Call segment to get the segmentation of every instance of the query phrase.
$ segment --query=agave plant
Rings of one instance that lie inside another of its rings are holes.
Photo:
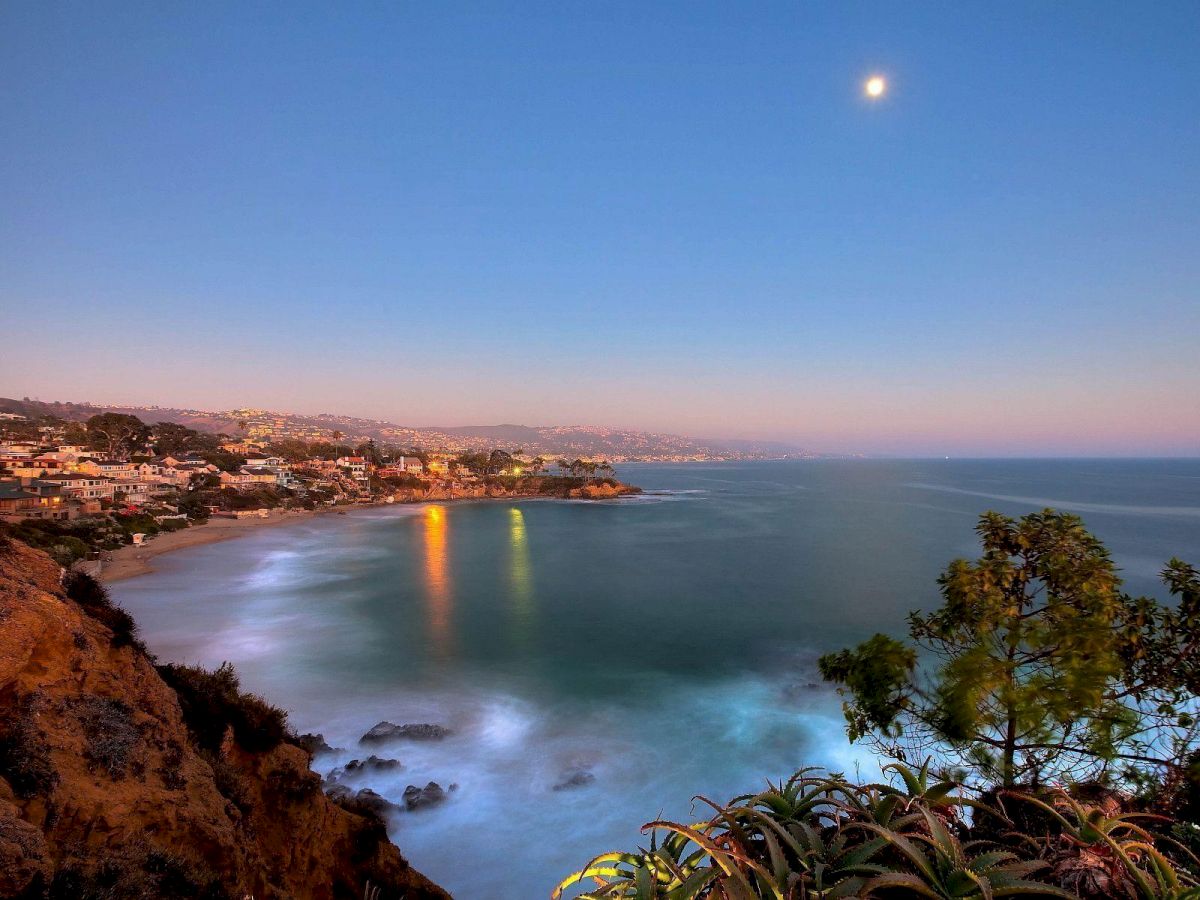
[[[1049,868],[1044,860],[1022,860],[1012,851],[1000,849],[983,849],[994,845],[979,841],[962,842],[941,818],[923,807],[919,812],[924,820],[925,834],[915,830],[907,834],[867,822],[860,823],[856,826],[879,836],[899,854],[907,865],[908,871],[892,871],[875,876],[864,885],[864,895],[869,896],[892,891],[914,896],[937,898],[957,898],[1015,896],[1037,896],[1074,897],[1063,890],[1028,878],[1032,873]]]
[[[1165,817],[1141,813],[1110,814],[1100,807],[1081,804],[1064,790],[1054,794],[1054,804],[1026,794],[1011,791],[1005,794],[1040,809],[1061,828],[1057,835],[1043,840],[1053,879],[1080,897],[1122,897],[1146,900],[1180,900],[1185,897],[1200,897],[1194,878],[1190,873],[1178,869],[1156,845],[1162,842],[1193,865],[1200,867],[1200,860],[1176,840],[1152,834],[1140,821],[1171,821]]]
[[[656,822],[643,827],[651,830],[651,848],[636,854],[616,852],[599,855],[581,870],[564,879],[552,893],[552,898],[560,898],[566,889],[589,878],[597,883],[596,889],[579,895],[580,900],[607,900],[614,898],[689,900],[711,896],[714,885],[732,881],[732,893],[725,891],[725,896],[752,898],[764,896],[755,893],[742,872],[742,863],[720,848],[703,832],[711,823],[688,827],[672,823]],[[657,841],[657,830],[660,826],[668,832],[660,846]]]
[[[902,765],[889,767],[901,783],[856,785],[842,777],[807,768],[757,794],[740,796],[724,807],[698,796],[715,811],[708,821],[687,825],[662,820],[649,823],[650,847],[635,853],[605,853],[560,883],[552,897],[589,880],[595,885],[582,898],[656,900],[823,900],[902,897],[957,898],[1036,897],[1126,897],[1132,900],[1200,900],[1195,877],[1168,858],[1167,852],[1200,871],[1200,862],[1178,841],[1153,835],[1141,822],[1156,817],[1116,814],[1080,804],[1064,792],[1054,806],[1031,796],[1001,792],[1036,805],[1049,815],[1050,834],[1020,834],[1002,812],[958,793],[955,782],[930,779],[929,763],[915,771]],[[981,840],[978,815],[972,825],[957,815],[963,805],[995,818],[1010,829],[989,841]]]

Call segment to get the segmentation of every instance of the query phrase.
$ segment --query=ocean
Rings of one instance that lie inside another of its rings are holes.
[[[878,760],[845,740],[838,698],[816,674],[816,657],[880,632],[902,634],[906,612],[938,605],[937,576],[952,558],[976,555],[974,524],[988,508],[1013,516],[1050,506],[1075,513],[1109,546],[1130,591],[1166,597],[1156,575],[1172,555],[1200,564],[1200,460],[800,460],[765,462],[620,466],[618,476],[647,489],[641,496],[608,502],[533,500],[371,508],[277,527],[155,558],[155,573],[114,584],[112,593],[137,617],[151,650],[167,661],[236,665],[245,686],[287,709],[298,731],[320,731],[340,752],[314,762],[321,773],[371,753],[399,759],[404,768],[353,780],[398,802],[407,784],[458,785],[443,806],[394,816],[390,834],[413,865],[463,900],[546,897],[559,880],[600,852],[647,843],[638,827],[657,817],[685,819],[705,814],[695,795],[725,800],[810,764],[869,777],[878,775]],[[357,737],[379,721],[443,724],[453,732],[446,740],[360,748]]]

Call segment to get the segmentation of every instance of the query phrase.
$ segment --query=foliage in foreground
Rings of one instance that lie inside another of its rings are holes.
[[[1125,595],[1109,553],[1077,517],[1048,509],[1015,520],[993,512],[983,515],[976,529],[984,552],[977,560],[955,560],[939,580],[944,605],[930,613],[912,612],[907,643],[879,633],[857,647],[821,657],[822,676],[842,686],[850,740],[866,739],[890,758],[912,761],[932,753],[961,765],[981,781],[1015,785],[1099,780],[1139,788],[1165,784],[1170,790],[1188,777],[1189,755],[1200,737],[1200,573],[1188,564],[1172,559],[1161,574],[1176,604]]]
[[[839,775],[808,768],[761,793],[740,797],[723,807],[697,797],[716,811],[712,818],[692,825],[657,820],[643,827],[651,836],[649,849],[603,854],[563,881],[551,896],[558,899],[583,884],[589,890],[576,896],[590,900],[618,898],[693,900],[697,898],[799,900],[803,898],[981,898],[1004,897],[1128,898],[1138,900],[1197,900],[1198,860],[1178,842],[1149,828],[1158,818],[1124,813],[1103,804],[1084,805],[1061,790],[1037,797],[1010,791],[997,792],[991,805],[965,796],[953,781],[930,782],[928,763],[918,772],[898,763],[887,768],[896,774],[899,786],[885,784],[855,785]]]

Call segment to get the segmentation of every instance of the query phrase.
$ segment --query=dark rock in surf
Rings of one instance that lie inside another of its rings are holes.
[[[578,770],[573,772],[563,781],[553,786],[553,791],[562,791],[585,786],[595,781],[595,777],[593,773],[583,770]]]
[[[446,792],[437,782],[430,782],[423,789],[412,785],[407,786],[404,792],[404,802],[407,809],[413,811],[438,805],[446,800]],[[452,789],[457,786],[452,785]]]
[[[398,725],[385,721],[381,721],[367,732],[360,738],[360,744],[378,743],[383,741],[404,739],[413,740],[440,740],[452,733],[443,726],[434,724],[410,724]]]
[[[323,734],[317,733],[303,734],[299,738],[299,742],[300,746],[314,756],[316,755],[336,752],[336,748],[331,747],[326,741]]]
[[[381,771],[396,770],[404,768],[399,760],[379,757],[374,754],[363,760],[351,760],[344,768],[344,774],[360,774],[370,771]]]
[[[355,804],[363,808],[370,810],[382,818],[392,812],[399,810],[399,806],[369,788],[365,788],[358,791],[354,796]]]

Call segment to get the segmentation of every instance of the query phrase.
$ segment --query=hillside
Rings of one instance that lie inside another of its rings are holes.
[[[752,459],[818,456],[803,448],[779,442],[701,440],[678,435],[588,425],[532,426],[513,424],[442,427],[438,426],[413,427],[330,413],[311,415],[252,409],[213,411],[150,406],[122,406],[50,402],[25,399],[0,398],[0,410],[29,417],[52,416],[70,421],[82,421],[102,411],[132,414],[146,422],[171,422],[206,431],[270,439],[329,440],[336,430],[344,440],[355,442],[369,439],[398,446],[432,450],[488,450],[501,446],[553,459],[561,456],[603,458],[611,461]]]
[[[69,598],[60,581],[60,569],[44,554],[12,541],[0,550],[0,896],[25,898],[140,897],[361,899],[368,883],[380,889],[380,900],[432,900],[449,896],[411,868],[387,837],[381,821],[339,807],[322,793],[307,752],[281,731],[277,712],[257,698],[212,692],[213,684],[230,684],[186,669],[159,669],[139,646],[124,614],[74,586],[86,606]],[[182,694],[163,679],[170,676]]]

